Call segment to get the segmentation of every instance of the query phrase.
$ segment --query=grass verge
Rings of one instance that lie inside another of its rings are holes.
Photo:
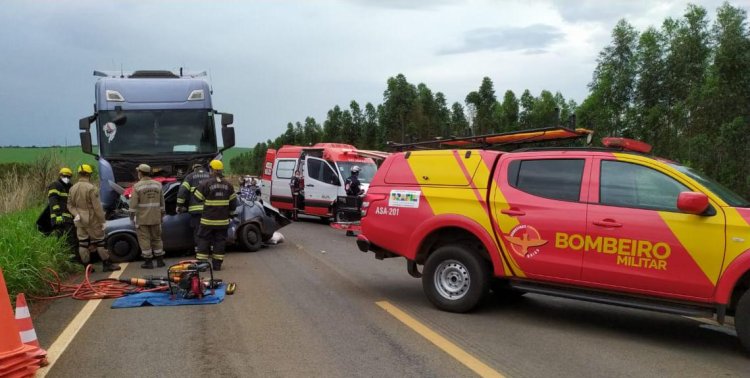
[[[2,268],[8,291],[13,302],[17,293],[23,292],[29,295],[44,295],[49,293],[49,287],[39,278],[45,268],[50,268],[58,272],[64,279],[68,274],[81,270],[80,265],[68,261],[69,249],[63,238],[52,236],[45,236],[36,229],[36,220],[43,208],[39,206],[7,214],[0,215],[0,268]]]

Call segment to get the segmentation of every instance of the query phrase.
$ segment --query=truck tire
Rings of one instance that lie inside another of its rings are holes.
[[[244,248],[251,252],[256,252],[261,248],[262,244],[262,236],[260,231],[257,225],[251,223],[245,225],[240,228],[239,233],[239,238]]]
[[[422,281],[423,289],[429,300],[438,308],[445,311],[461,313],[474,309],[486,296],[489,291],[490,281],[490,270],[487,262],[463,245],[448,245],[437,248],[428,258],[424,266]]]
[[[750,289],[744,292],[738,303],[735,313],[735,326],[738,337],[746,352],[750,354]]]
[[[107,248],[110,253],[110,257],[111,261],[116,263],[134,261],[140,254],[140,248],[137,239],[133,235],[126,233],[119,233],[110,236],[107,240]]]

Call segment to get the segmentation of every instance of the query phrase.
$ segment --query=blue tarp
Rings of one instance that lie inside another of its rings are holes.
[[[223,283],[219,288],[215,289],[214,295],[210,295],[210,290],[207,290],[205,296],[201,299],[185,299],[176,295],[174,299],[170,299],[169,291],[163,292],[148,292],[129,295],[116,299],[112,304],[111,308],[115,309],[122,308],[129,308],[147,306],[169,306],[217,304],[223,301],[225,294],[225,286]]]

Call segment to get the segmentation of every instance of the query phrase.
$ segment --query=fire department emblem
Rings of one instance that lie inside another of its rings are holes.
[[[540,251],[538,247],[545,245],[548,241],[541,238],[540,233],[533,226],[525,225],[519,225],[511,230],[509,234],[503,235],[506,240],[511,244],[511,247],[516,254],[522,257],[530,258],[538,254]]]

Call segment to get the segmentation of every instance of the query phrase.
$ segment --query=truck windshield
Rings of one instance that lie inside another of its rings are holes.
[[[335,164],[337,164],[340,176],[344,179],[348,178],[351,174],[351,168],[355,166],[360,166],[361,170],[358,177],[361,183],[370,183],[372,180],[377,170],[377,166],[372,163],[345,162],[339,161]]]
[[[99,127],[97,131],[101,156],[108,157],[122,155],[163,155],[185,153],[213,153],[217,151],[217,147],[213,113],[207,109],[200,110],[191,109],[187,110],[136,110],[122,111],[127,118],[126,124],[117,126],[110,122],[116,115],[115,111],[99,112]]]
[[[674,168],[700,183],[719,197],[730,206],[735,207],[750,207],[750,203],[740,195],[712,180],[686,166],[675,164],[669,164]]]

